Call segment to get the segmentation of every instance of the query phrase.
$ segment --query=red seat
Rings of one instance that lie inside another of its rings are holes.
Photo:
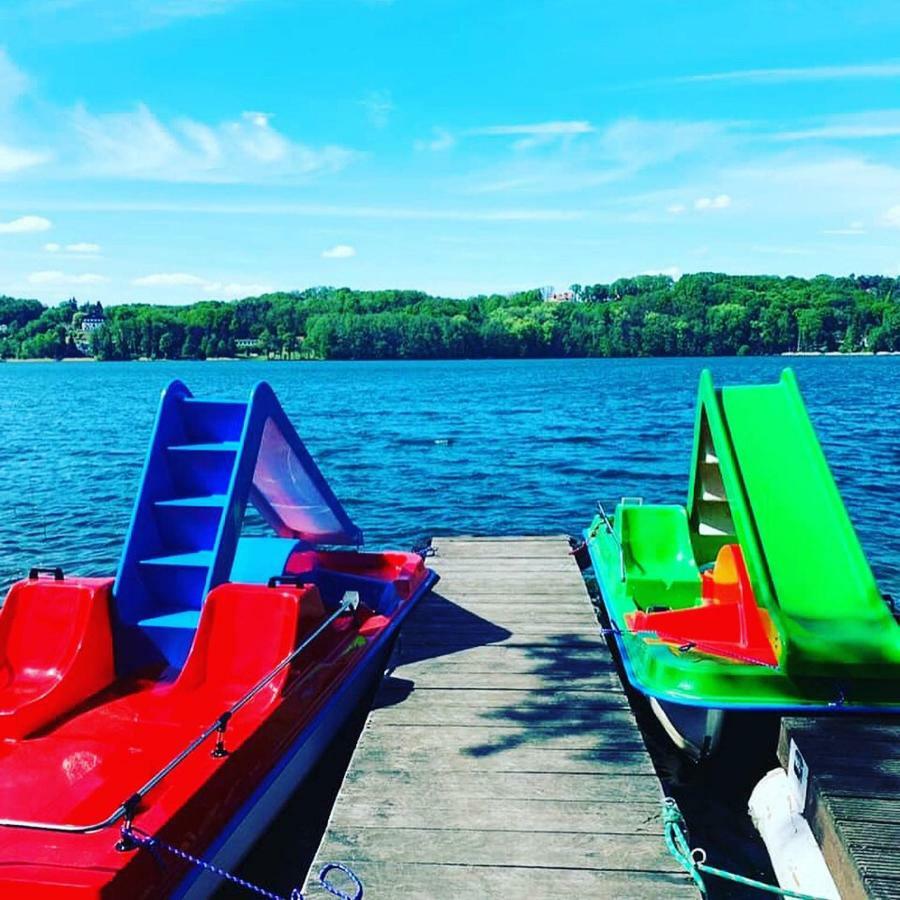
[[[720,548],[713,571],[702,573],[701,605],[679,609],[647,612],[643,611],[626,614],[626,620],[631,631],[637,633],[655,632],[661,642],[678,647],[686,647],[711,656],[773,667],[778,665],[777,634],[772,626],[768,612],[757,605],[740,546],[728,544]]]
[[[258,585],[229,583],[216,587],[208,596],[202,610],[196,634],[184,668],[171,689],[170,697],[189,697],[192,704],[209,705],[213,714],[234,702],[286,657],[297,645],[299,636],[309,631],[324,619],[325,611],[317,588],[313,586],[269,588]],[[276,699],[289,672],[286,668],[267,687],[264,693],[266,706]]]
[[[19,582],[12,587],[0,615],[0,738],[21,738],[43,726],[109,685],[114,677],[113,651],[109,613],[112,579],[70,579],[55,581],[36,578]]]

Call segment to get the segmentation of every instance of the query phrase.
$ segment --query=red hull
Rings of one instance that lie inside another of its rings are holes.
[[[59,692],[16,726],[16,714],[0,710],[0,726],[26,732],[27,736],[9,736],[0,747],[0,806],[5,818],[82,826],[103,820],[294,649],[325,619],[326,611],[316,586],[266,588],[258,585],[223,584],[208,596],[188,661],[175,681],[145,676],[112,681],[111,668],[87,666],[79,651],[97,652],[110,628],[96,612],[109,604],[109,583],[85,580],[54,583],[40,580],[33,589],[62,595],[87,591],[94,598],[67,672],[79,675],[81,705],[71,703],[75,681],[66,682],[68,695]],[[417,556],[377,554],[357,556],[367,575],[383,579],[394,600],[384,614],[362,607],[333,621],[304,653],[229,721],[225,737],[228,755],[218,759],[209,754],[215,741],[207,740],[143,799],[135,818],[135,827],[201,856],[282,756],[326,707],[339,687],[369,660],[374,642],[392,628],[422,591],[429,574]],[[131,900],[168,895],[184,877],[187,867],[170,858],[163,869],[146,849],[124,853],[115,849],[119,825],[84,834],[10,827],[0,828],[0,894],[4,897],[127,897]],[[340,559],[299,554],[292,571],[304,571],[324,559],[337,570]],[[11,606],[0,612],[0,633],[16,611]],[[108,686],[94,694],[105,673]],[[42,646],[34,639],[25,646]]]

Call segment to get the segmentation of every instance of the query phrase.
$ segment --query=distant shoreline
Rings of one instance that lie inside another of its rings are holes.
[[[391,357],[355,359],[320,359],[316,358],[290,359],[275,357],[266,358],[262,356],[238,357],[180,357],[173,359],[143,357],[129,360],[102,360],[92,357],[67,357],[56,359],[51,357],[29,358],[12,358],[0,359],[0,363],[22,364],[69,363],[142,363],[215,362],[241,363],[250,362],[290,363],[345,362],[396,362],[400,363],[413,362],[513,361],[536,362],[551,360],[623,359],[644,360],[677,359],[748,359],[806,357],[834,357],[839,358],[862,357],[900,357],[900,351],[785,351],[777,354],[740,355],[650,356],[620,356],[498,357],[443,357],[401,358]]]

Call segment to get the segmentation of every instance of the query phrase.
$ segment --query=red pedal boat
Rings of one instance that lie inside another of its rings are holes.
[[[334,547],[359,545],[362,536],[336,499],[267,385],[258,385],[247,404],[198,400],[178,381],[164,393],[117,578],[68,578],[59,570],[35,570],[12,588],[0,615],[0,897],[130,898],[208,896],[218,885],[217,877],[170,855],[161,861],[141,843],[149,836],[226,869],[235,866],[256,840],[382,671],[401,620],[437,580],[419,554],[362,552]],[[270,538],[240,537],[246,504],[253,504],[278,535]]]

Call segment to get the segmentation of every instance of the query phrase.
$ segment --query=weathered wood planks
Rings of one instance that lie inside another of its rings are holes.
[[[804,719],[786,717],[782,722],[778,757],[787,768],[790,742],[794,741],[809,769],[805,815],[816,837],[843,900],[900,900],[900,761],[897,748],[900,744],[900,724],[893,719],[850,716],[840,718],[824,717]]]
[[[312,871],[328,860],[347,861],[362,878],[369,898],[545,897],[694,898],[697,893],[666,851],[661,832],[659,784],[603,639],[599,634],[582,580],[564,538],[481,539],[462,537],[436,540],[437,556],[430,561],[443,580],[407,621],[388,677],[384,680],[348,770]],[[309,897],[328,896],[309,883]]]

